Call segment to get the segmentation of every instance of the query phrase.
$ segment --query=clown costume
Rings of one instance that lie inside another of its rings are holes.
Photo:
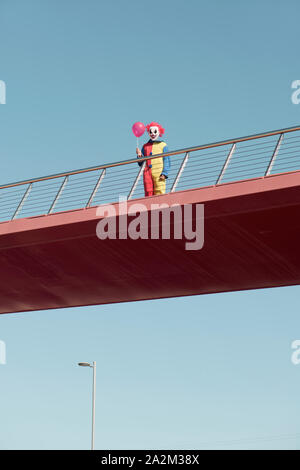
[[[146,196],[165,194],[166,190],[166,181],[170,167],[170,156],[146,160],[145,168],[143,175],[145,195]],[[146,126],[150,139],[143,147],[141,151],[138,147],[137,150],[137,154],[138,158],[146,157],[166,153],[168,152],[167,144],[163,141],[157,139],[164,134],[164,130],[157,122],[153,122]],[[137,162],[141,166],[144,162]]]

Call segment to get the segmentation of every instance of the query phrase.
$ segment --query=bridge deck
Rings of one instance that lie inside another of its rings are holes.
[[[300,274],[299,211],[300,207],[300,171],[291,172],[177,192],[145,199],[128,201],[128,207],[140,201],[150,209],[150,203],[189,204],[205,203],[204,247],[198,251],[188,251],[184,249],[185,240],[99,240],[96,235],[97,216],[95,207],[7,221],[0,224],[0,313],[15,312],[161,298],[300,284]]]

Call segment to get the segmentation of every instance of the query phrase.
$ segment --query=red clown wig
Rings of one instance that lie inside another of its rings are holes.
[[[164,134],[165,130],[161,125],[155,122],[152,122],[146,126],[146,128],[149,134],[150,127],[155,126],[157,126],[159,130],[159,135],[162,136]]]

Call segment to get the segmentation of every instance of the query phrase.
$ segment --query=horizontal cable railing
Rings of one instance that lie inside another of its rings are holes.
[[[300,169],[300,126],[278,130],[174,151],[163,154],[139,159],[142,164],[140,168],[136,158],[128,160],[41,177],[0,186],[0,221],[7,221],[12,219],[36,216],[95,206],[102,204],[117,202],[121,196],[130,199],[144,197],[143,179],[142,175],[146,160],[170,156],[171,166],[166,185],[166,191],[171,192],[259,177]]]

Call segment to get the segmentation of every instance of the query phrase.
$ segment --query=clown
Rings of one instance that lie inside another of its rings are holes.
[[[170,156],[146,160],[145,168],[143,174],[144,184],[145,196],[150,196],[154,195],[165,194],[166,190],[166,181],[170,167]],[[163,141],[157,139],[164,134],[164,130],[157,122],[152,122],[146,126],[150,139],[143,147],[141,151],[139,148],[136,149],[137,157],[140,158],[166,153],[168,152],[167,144]],[[144,163],[142,162],[138,162],[140,166]]]

